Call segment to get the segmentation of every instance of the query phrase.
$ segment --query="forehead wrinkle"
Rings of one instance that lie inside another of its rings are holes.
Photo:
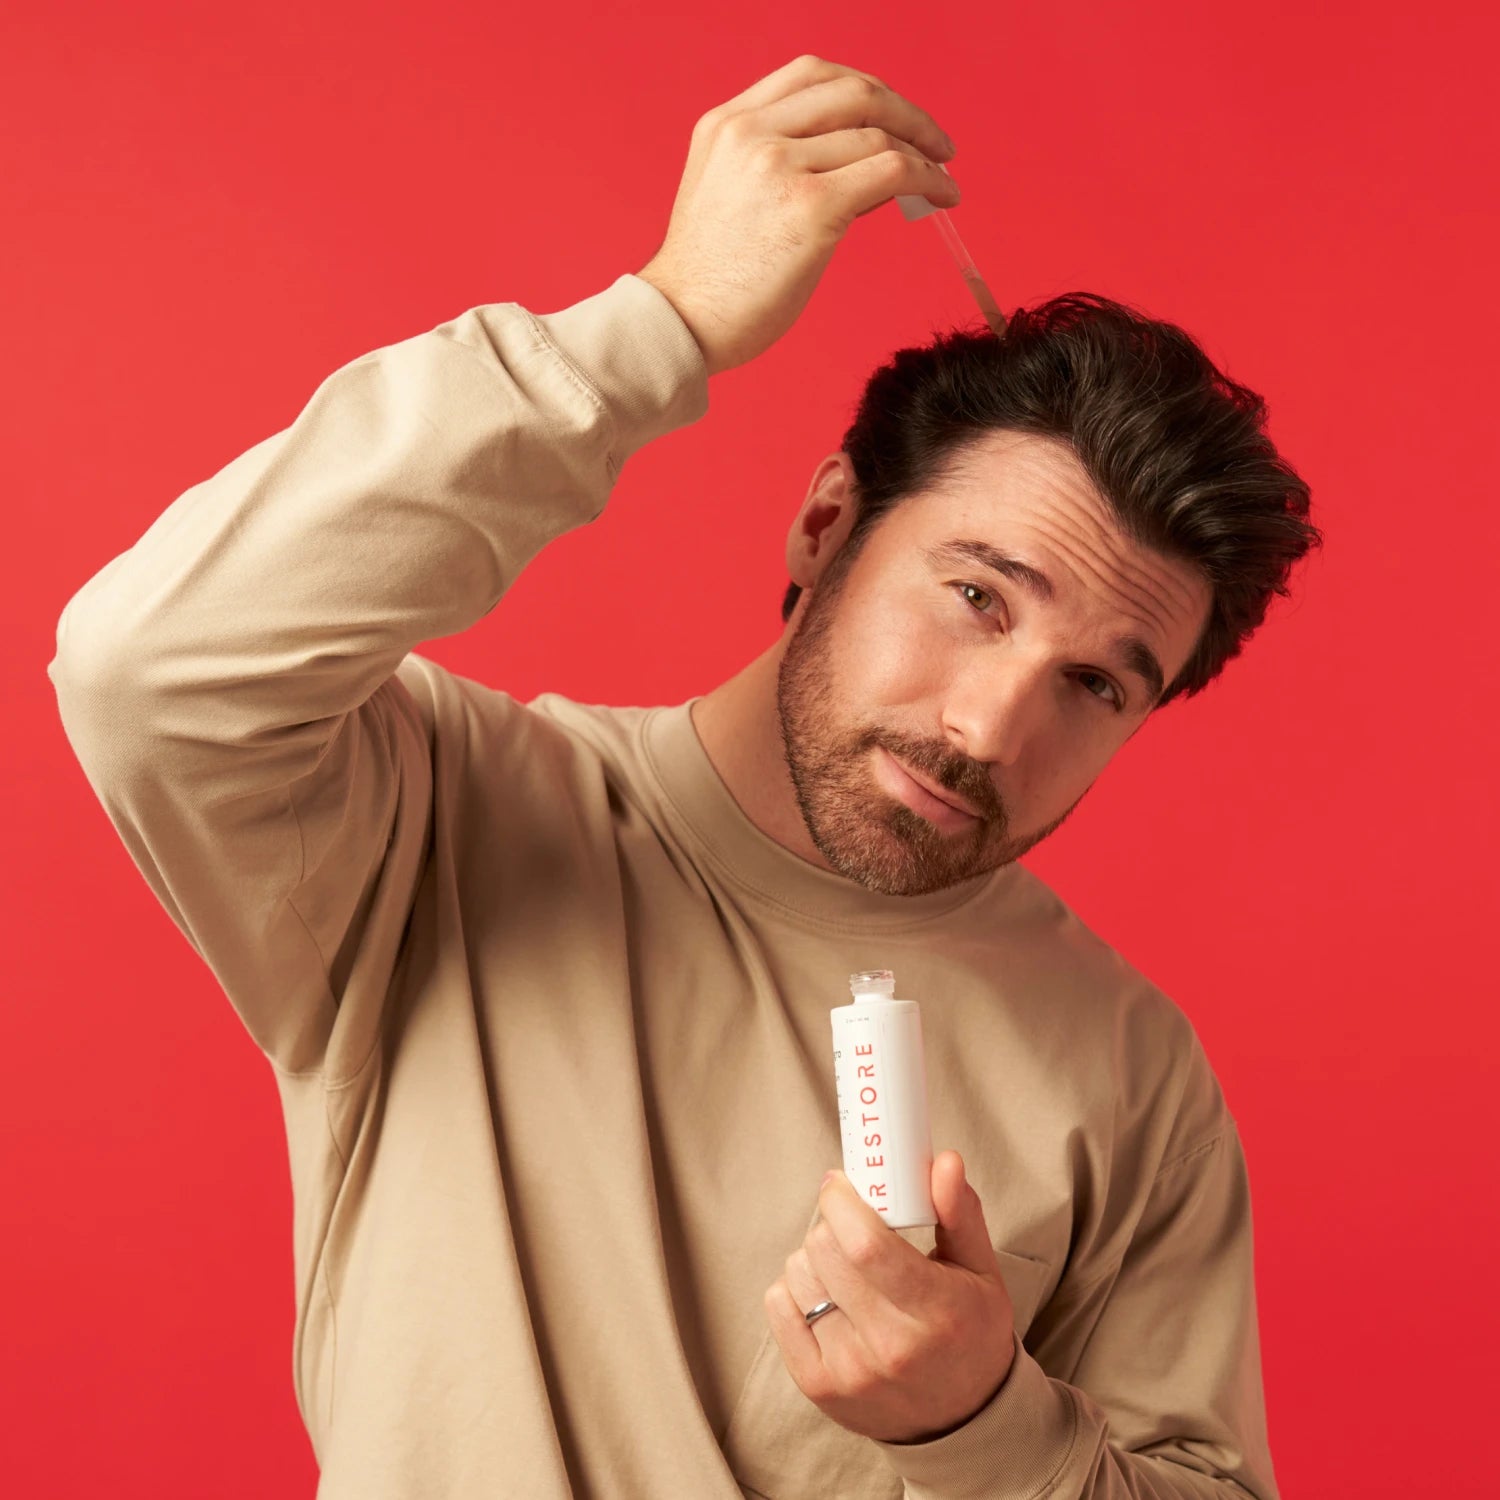
[[[1106,591],[1126,606],[1125,613],[1138,615],[1146,626],[1168,636],[1172,633],[1171,622],[1161,617],[1164,612],[1162,605],[1144,585],[1136,584],[1123,588],[1115,584],[1103,569],[1108,559],[1102,561],[1085,539],[1055,534],[1044,524],[1034,523],[1036,531],[1061,553],[1066,553],[1070,541],[1081,555],[1079,565],[1097,578]],[[1185,604],[1184,613],[1191,614],[1191,604]]]
[[[955,474],[965,498],[979,503],[980,511],[974,522],[984,535],[984,505],[992,496],[998,477],[1001,506],[1060,552],[1063,565],[1070,550],[1080,554],[1079,566],[1093,575],[1124,612],[1167,647],[1177,630],[1169,618],[1176,607],[1196,637],[1203,606],[1192,583],[1163,567],[1162,578],[1149,580],[1166,598],[1158,601],[1150,586],[1127,579],[1123,586],[1115,584],[1107,574],[1115,564],[1085,532],[1097,528],[1107,540],[1119,533],[1119,527],[1073,449],[1063,443],[1032,437],[1001,447],[1007,463],[998,475],[983,475],[977,463],[963,462]],[[1016,493],[1005,480],[1018,478],[1041,489],[1042,500]],[[1129,537],[1121,537],[1125,546],[1149,550]],[[1052,517],[1046,517],[1047,499],[1053,500]]]
[[[1101,544],[1095,542],[1087,534],[1088,528],[1080,524],[1079,519],[1064,513],[1051,518],[1038,517],[1032,522],[1044,531],[1049,519],[1059,528],[1064,539],[1070,540],[1101,569],[1111,561],[1106,552],[1101,557]],[[1190,613],[1192,605],[1191,590],[1172,576],[1166,569],[1161,584],[1162,590],[1172,602],[1179,603],[1184,611]],[[1108,536],[1110,528],[1109,523],[1101,523],[1084,506],[1079,506],[1085,517]],[[1122,550],[1136,545],[1128,538],[1124,538]]]
[[[1040,477],[1047,494],[1071,506],[1106,533],[1116,528],[1114,520],[1073,448],[1062,440],[1028,433],[1025,440],[1002,445],[1000,449],[1017,468],[1031,471],[1033,477]],[[1190,618],[1196,613],[1193,588],[1167,572],[1161,582],[1162,591]],[[1097,553],[1081,535],[1076,539],[1080,550],[1090,553],[1100,563]],[[966,477],[972,482],[979,479],[972,464],[966,466]],[[1095,512],[1102,508],[1106,514],[1102,522]],[[1108,579],[1100,573],[1101,580],[1108,586]],[[1023,500],[1023,508],[1030,509]]]

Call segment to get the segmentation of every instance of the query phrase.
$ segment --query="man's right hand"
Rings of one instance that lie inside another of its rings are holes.
[[[843,236],[854,220],[898,195],[922,195],[942,207],[958,203],[958,187],[935,163],[953,155],[933,118],[870,75],[805,54],[703,115],[696,124],[665,240],[639,275],[666,296],[695,336],[711,375],[750,361],[782,336],[800,315]]]

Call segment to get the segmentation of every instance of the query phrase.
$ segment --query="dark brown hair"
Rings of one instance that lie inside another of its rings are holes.
[[[1015,312],[1002,335],[962,330],[940,333],[929,346],[900,349],[870,377],[841,445],[852,463],[857,514],[846,548],[857,550],[877,521],[902,499],[933,491],[952,475],[976,440],[990,430],[1014,430],[1057,437],[1069,444],[1127,536],[1137,543],[1196,566],[1213,588],[1207,625],[1178,676],[1165,689],[1156,706],[1205,688],[1262,622],[1274,594],[1287,595],[1290,569],[1323,538],[1308,520],[1310,490],[1263,433],[1268,408],[1261,396],[1225,376],[1186,332],[1100,295],[1076,291]],[[794,582],[785,594],[781,618],[788,619],[802,590]]]

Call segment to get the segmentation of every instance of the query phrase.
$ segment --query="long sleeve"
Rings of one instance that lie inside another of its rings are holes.
[[[1253,1266],[1253,1235],[1247,1167],[1235,1120],[1226,1113],[1216,1134],[1174,1155],[1157,1172],[1123,1259],[1070,1305],[1069,1324],[1047,1342],[1082,1350],[1067,1382],[1050,1376],[1016,1337],[1013,1369],[990,1402],[957,1430],[924,1443],[878,1445],[904,1482],[908,1500],[1242,1500],[1278,1500],[1266,1431]]]
[[[511,302],[478,306],[430,331],[359,357],[323,380],[291,426],[265,439],[172,502],[133,546],[100,569],[64,607],[49,667],[66,734],[91,786],[154,894],[217,978],[257,1045],[279,1071],[350,1077],[373,1047],[431,834],[432,768],[428,724],[398,669],[417,644],[467,629],[492,609],[523,567],[549,540],[598,516],[627,457],[653,438],[698,419],[707,409],[707,370],[691,333],[661,292],[632,274],[561,312],[538,316]]]

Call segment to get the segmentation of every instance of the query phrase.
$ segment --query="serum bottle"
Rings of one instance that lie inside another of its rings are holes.
[[[892,970],[858,972],[849,979],[854,1002],[831,1010],[835,1075],[845,1176],[892,1228],[936,1225],[937,1220],[930,1194],[932,1151],[920,1014],[916,1001],[895,998]]]

